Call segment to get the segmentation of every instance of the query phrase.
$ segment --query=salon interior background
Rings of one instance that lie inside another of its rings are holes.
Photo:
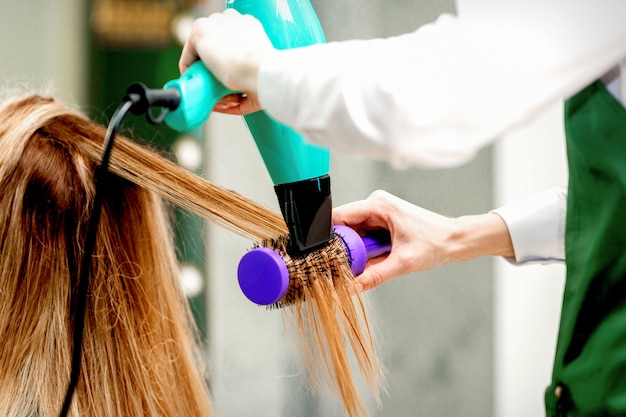
[[[499,259],[484,259],[398,279],[368,293],[381,353],[388,371],[389,391],[381,409],[371,406],[372,416],[543,416],[542,393],[549,380],[562,288],[563,266],[536,266],[516,268]],[[223,0],[192,1],[142,0],[3,0],[0,9],[0,77],[3,87],[22,86],[47,89],[67,103],[79,105],[91,115],[104,117],[118,104],[128,83],[139,80],[157,86],[177,75],[176,62],[180,49],[173,33],[184,36],[186,19],[177,19],[223,9]],[[236,286],[235,267],[250,243],[214,227],[198,226],[196,218],[180,213],[178,236],[189,294],[205,336],[211,375],[211,385],[218,414],[223,417],[339,415],[332,399],[311,397],[304,391],[278,311],[270,312],[250,304]],[[548,187],[566,183],[563,141],[559,126],[560,109],[556,107],[483,152],[471,163],[455,169],[440,171],[414,169],[398,172],[381,163],[359,160],[334,154],[331,161],[335,205],[366,197],[372,191],[380,187],[429,209],[451,216],[481,212]],[[141,134],[148,135],[161,145],[184,151],[184,161],[216,182],[269,205],[276,205],[271,183],[249,135],[239,118],[213,115],[204,130],[194,137],[181,138],[163,130],[145,130],[141,121],[131,121]],[[412,30],[436,17],[440,12],[454,12],[454,0],[312,0],[329,41],[393,35]]]

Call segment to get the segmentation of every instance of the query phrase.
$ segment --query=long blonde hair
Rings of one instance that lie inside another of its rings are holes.
[[[94,194],[94,151],[103,144],[104,130],[51,99],[30,96],[6,104],[0,111],[0,274],[0,364],[0,414],[4,416],[55,416],[59,413],[70,376],[73,310],[78,267],[82,257],[81,251]],[[192,319],[177,278],[177,267],[166,210],[155,193],[117,176],[105,197],[91,271],[91,283],[86,313],[81,374],[71,411],[73,416],[213,416],[212,407],[196,343]]]
[[[277,241],[288,232],[280,214],[187,171],[156,152],[123,137],[117,137],[110,164],[114,184],[107,189],[91,269],[80,378],[69,415],[77,416],[171,416],[213,416],[212,408],[192,317],[180,285],[165,199],[251,240]],[[4,416],[54,416],[59,412],[70,374],[75,289],[87,224],[94,197],[93,171],[99,158],[106,129],[50,98],[31,95],[10,100],[0,107],[0,338],[0,414]],[[319,328],[309,332],[301,308],[295,308],[307,368],[326,368],[350,415],[366,414],[350,372],[334,372],[336,362],[347,363],[343,344],[344,331],[364,359],[365,375],[376,391],[379,381],[378,365],[368,327],[359,324],[368,318],[357,294],[359,308],[347,307],[351,297],[336,298],[331,287],[314,297],[329,296],[329,304],[315,305],[317,315],[339,315],[344,328],[315,323]],[[327,349],[324,338],[335,339],[332,355],[314,353]]]

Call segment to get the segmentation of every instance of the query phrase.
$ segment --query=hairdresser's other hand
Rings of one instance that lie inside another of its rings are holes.
[[[232,114],[247,114],[261,109],[257,93],[258,72],[263,59],[275,51],[272,44],[259,21],[251,15],[243,15],[233,9],[228,9],[223,12],[212,14],[205,18],[199,18],[194,23],[189,37],[184,46],[179,62],[179,69],[182,74],[191,64],[200,59],[225,86],[236,91],[242,91],[242,95],[230,95],[219,101],[215,107],[215,111]]]
[[[367,199],[343,205],[333,210],[333,223],[350,226],[362,235],[366,235],[368,231],[382,228],[390,231],[392,243],[391,253],[369,260],[362,274],[357,277],[358,290],[368,290],[390,280],[413,272],[429,270],[442,265],[476,258],[487,255],[514,256],[512,244],[506,224],[497,214],[491,213],[453,218],[443,216],[407,202],[384,191],[375,191]]]

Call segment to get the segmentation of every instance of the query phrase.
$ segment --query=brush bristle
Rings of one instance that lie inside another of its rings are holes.
[[[349,266],[351,261],[348,256],[341,238],[335,235],[324,247],[299,255],[289,255],[287,250],[289,242],[289,235],[283,235],[277,238],[263,241],[256,245],[256,247],[267,247],[278,253],[285,261],[289,274],[289,285],[285,296],[280,300],[268,306],[270,310],[288,306],[305,301],[307,292],[305,288],[311,286],[311,277],[315,275],[319,279],[326,279],[331,281],[333,285],[349,286],[353,285],[354,276],[339,270],[341,265]],[[327,262],[330,257],[335,262]]]

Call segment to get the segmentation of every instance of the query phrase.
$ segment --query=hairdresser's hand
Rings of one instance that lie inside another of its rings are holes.
[[[366,235],[367,231],[382,228],[390,231],[392,243],[391,253],[374,259],[370,259],[363,273],[356,278],[360,290],[368,290],[394,278],[414,272],[432,269],[441,265],[467,260],[489,255],[513,256],[513,249],[506,224],[498,215],[493,213],[455,218],[448,218],[409,203],[384,191],[376,191],[365,200],[350,203],[337,208],[333,212],[333,223],[350,226],[362,235]]]
[[[247,114],[261,109],[257,93],[258,72],[263,59],[275,51],[272,44],[259,21],[251,15],[243,15],[233,9],[228,9],[221,13],[216,13],[204,18],[200,18],[195,21],[189,38],[185,44],[179,62],[179,69],[182,74],[191,64],[200,59],[225,86],[236,91],[241,91],[243,95],[229,95],[218,102],[214,109],[219,112],[233,114]]]

